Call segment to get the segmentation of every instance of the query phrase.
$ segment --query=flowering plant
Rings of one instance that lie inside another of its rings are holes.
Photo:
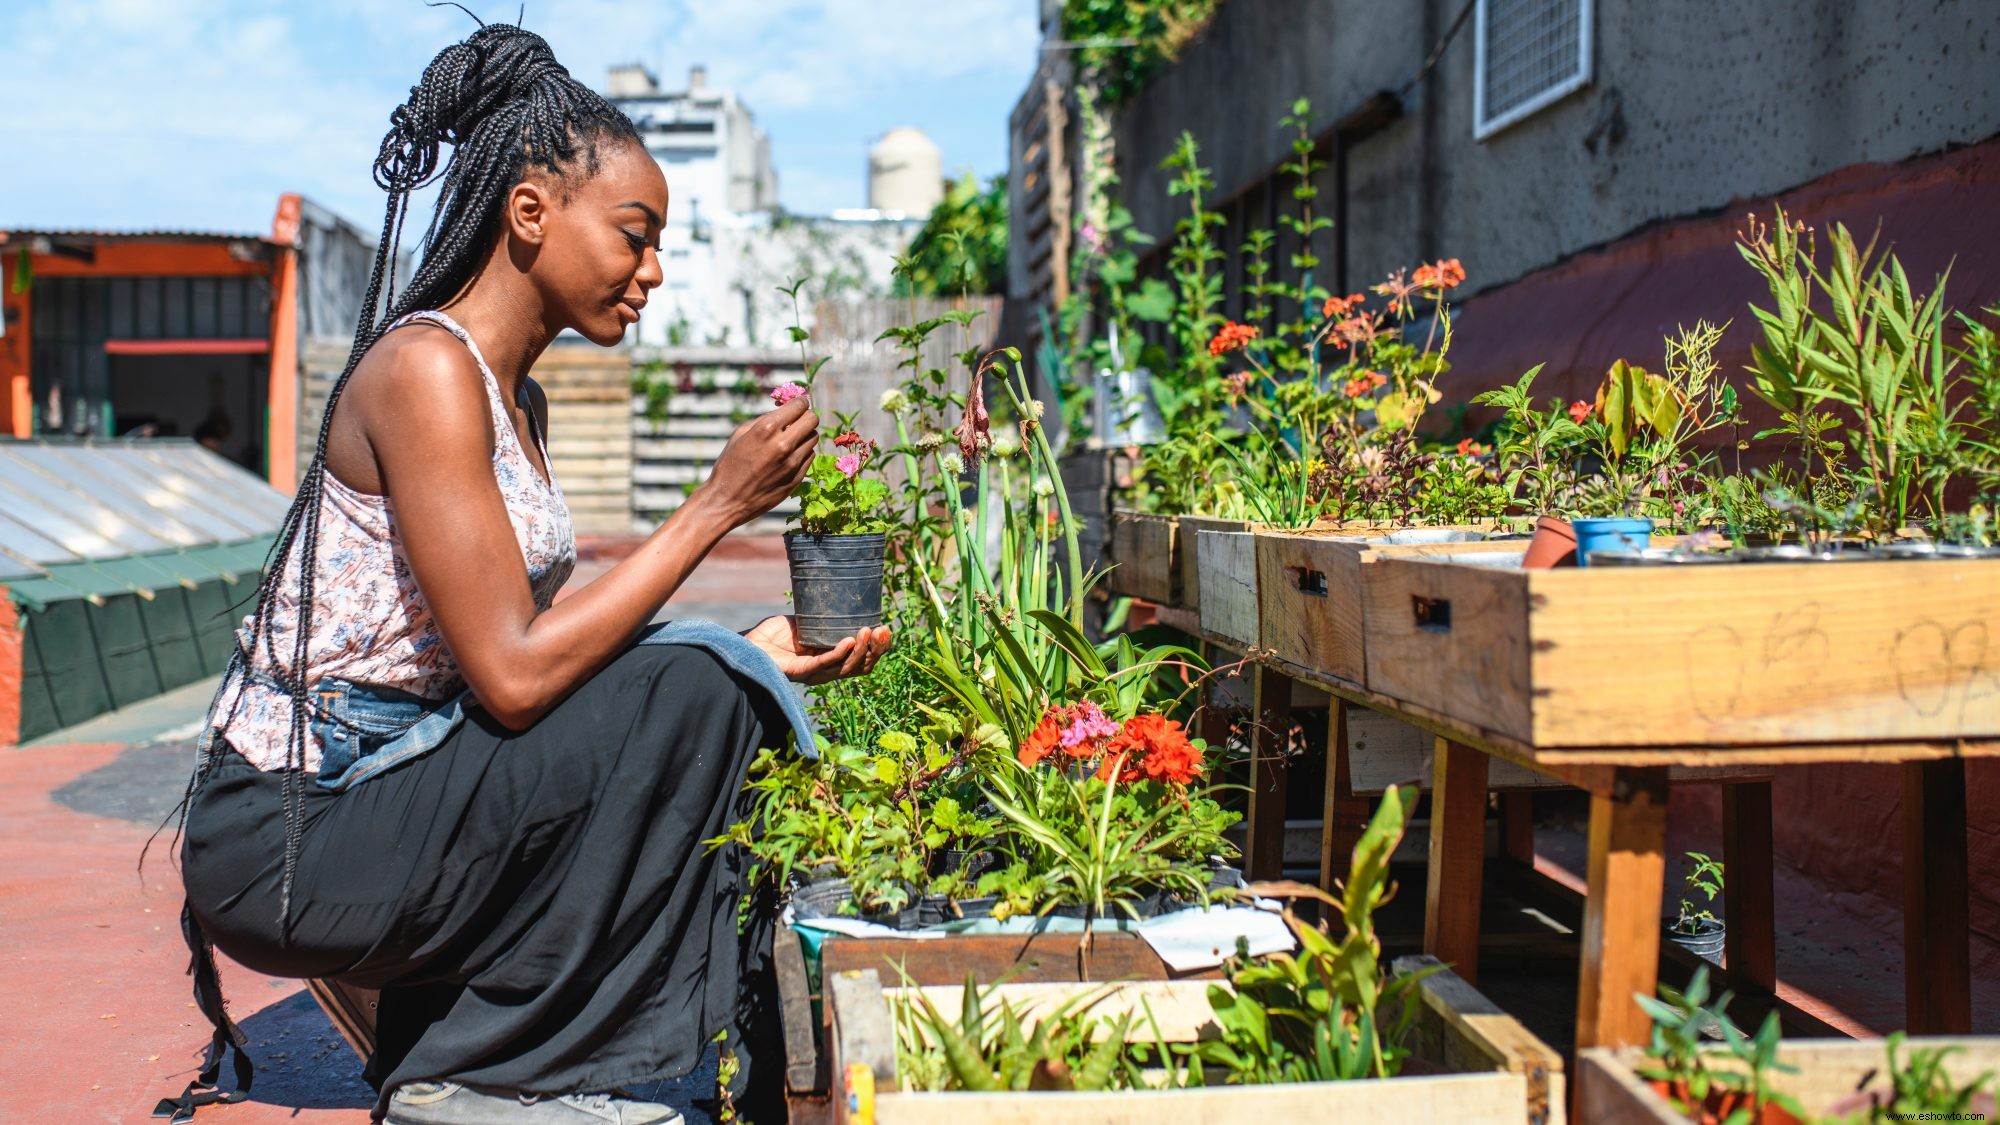
[[[876,459],[877,443],[848,428],[851,419],[843,417],[833,443],[835,453],[816,453],[805,477],[792,493],[802,503],[795,518],[804,532],[817,535],[852,535],[881,534],[890,530],[891,523],[882,512],[889,497],[889,488],[876,474],[864,475]],[[780,386],[774,393],[774,399],[788,388]]]

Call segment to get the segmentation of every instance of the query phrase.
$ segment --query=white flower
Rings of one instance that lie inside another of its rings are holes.
[[[922,433],[917,442],[920,449],[927,451],[934,451],[943,447],[949,439],[945,434],[934,431]]]
[[[1033,492],[1035,496],[1046,499],[1053,495],[1054,489],[1052,481],[1048,477],[1037,478],[1033,485]]]
[[[964,463],[960,454],[954,450],[948,450],[939,455],[939,464],[946,474],[956,477],[964,472]]]
[[[1029,412],[1034,419],[1038,420],[1042,418],[1045,410],[1045,405],[1040,399],[1032,399],[1027,403]]]
[[[1009,433],[1002,433],[992,438],[990,451],[997,458],[1009,458],[1019,453],[1021,449],[1021,444],[1018,438]]]
[[[881,410],[892,415],[899,414],[908,408],[908,398],[900,388],[891,388],[882,394],[879,405]]]

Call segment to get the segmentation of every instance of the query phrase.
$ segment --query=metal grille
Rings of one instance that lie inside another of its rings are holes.
[[[1480,0],[1478,7],[1475,135],[1482,138],[1542,108],[1590,81],[1591,0]]]

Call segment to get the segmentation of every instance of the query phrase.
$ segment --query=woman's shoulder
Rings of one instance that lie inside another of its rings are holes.
[[[422,405],[426,413],[457,408],[473,412],[474,416],[484,419],[487,399],[482,372],[469,350],[448,328],[430,321],[413,320],[384,334],[368,349],[353,373],[347,393],[397,409]]]

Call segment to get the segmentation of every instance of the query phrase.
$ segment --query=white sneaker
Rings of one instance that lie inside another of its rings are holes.
[[[478,1089],[449,1082],[409,1082],[398,1087],[391,1097],[386,1125],[681,1125],[683,1115],[669,1106],[600,1093],[541,1096]]]

